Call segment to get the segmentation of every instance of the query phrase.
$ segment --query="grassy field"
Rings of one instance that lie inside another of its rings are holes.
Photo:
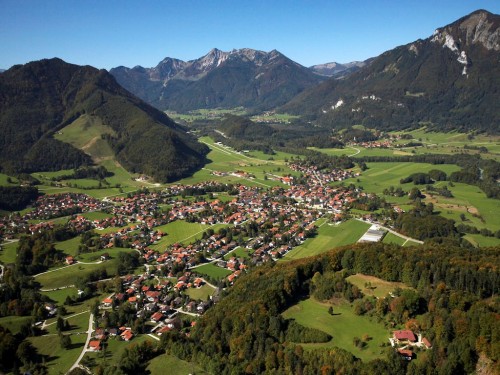
[[[179,243],[188,244],[202,238],[203,233],[210,228],[217,232],[220,228],[228,226],[224,224],[208,225],[197,223],[189,223],[182,220],[178,220],[156,228],[155,229],[168,234],[155,244],[154,244],[149,247],[156,250],[165,250],[166,247],[175,243]]]
[[[109,277],[111,277],[116,274],[117,259],[112,259],[111,260],[98,264],[76,264],[65,268],[57,269],[47,273],[41,274],[34,279],[41,284],[43,289],[52,289],[74,284],[75,280],[79,277],[87,277],[91,272],[105,268]]]
[[[205,372],[195,364],[185,361],[181,360],[174,356],[166,354],[163,354],[150,361],[150,362],[147,368],[151,375],[162,375],[166,374],[173,375],[184,375],[188,374],[197,375],[203,375],[208,374]]]
[[[233,257],[239,258],[243,258],[247,259],[250,258],[249,251],[249,250],[243,247],[237,247],[235,250],[230,253],[225,255],[223,259],[227,260]]]
[[[111,217],[113,216],[109,214],[104,212],[99,211],[95,211],[93,212],[84,213],[81,215],[90,220],[101,220],[106,219]]]
[[[6,175],[7,174],[0,173],[0,186],[13,186],[19,183],[19,181],[14,177]],[[10,177],[11,182],[8,182],[8,180]]]
[[[371,225],[355,220],[349,220],[338,225],[330,225],[330,223],[318,223],[319,228],[316,237],[308,239],[301,245],[288,252],[283,259],[288,260],[297,259],[319,254],[327,251],[333,248],[350,244],[357,242],[370,226]]]
[[[284,158],[292,156],[284,153],[278,153],[275,155],[267,155],[260,152],[254,152],[247,154],[243,153],[239,153],[228,147],[216,144],[209,137],[203,137],[199,140],[208,145],[211,149],[207,157],[210,161],[203,169],[197,172],[191,177],[181,180],[181,183],[192,184],[208,180],[214,180],[229,183],[240,183],[251,186],[263,187],[284,186],[281,182],[269,179],[266,181],[264,172],[279,174],[291,173],[294,174],[285,164]],[[227,176],[216,176],[212,174],[213,171],[228,172],[243,171],[254,175],[255,179],[247,179],[229,175]],[[280,169],[279,173],[276,169]]]
[[[37,350],[37,352],[45,357],[45,363],[48,369],[48,374],[62,374],[66,373],[79,356],[84,345],[86,338],[85,334],[80,335],[71,335],[71,347],[68,349],[62,349],[60,346],[60,341],[57,335],[32,337],[28,339],[33,345]]]
[[[364,361],[367,361],[381,357],[381,351],[380,344],[388,342],[389,333],[383,325],[366,316],[359,316],[355,315],[351,306],[346,302],[340,302],[332,306],[334,315],[328,314],[328,309],[331,304],[321,303],[311,298],[303,301],[283,312],[283,316],[288,319],[295,319],[298,323],[308,327],[316,328],[329,334],[334,338],[329,342],[314,344],[300,344],[306,349],[337,347],[347,350]],[[372,339],[368,341],[363,349],[356,347],[353,343],[353,338],[357,337],[361,338],[365,335],[369,335]]]
[[[107,339],[107,348],[105,353],[103,352],[95,353],[97,352],[87,352],[84,358],[90,361],[91,368],[97,366],[98,364],[109,365],[114,365],[119,363],[119,361],[127,347],[144,342],[145,341],[149,341],[156,345],[157,341],[146,335],[140,335],[135,337],[129,342],[123,341],[117,337]]]
[[[403,289],[408,288],[404,283],[396,282],[389,282],[372,276],[360,274],[350,275],[346,280],[352,284],[357,286],[361,290],[363,294],[370,296],[374,296],[378,298],[383,298],[393,291],[397,288]]]
[[[78,236],[68,240],[55,243],[55,248],[62,251],[67,255],[76,256],[77,251],[79,246],[81,243],[81,238],[82,237]]]
[[[384,236],[384,238],[382,242],[387,243],[391,243],[396,244],[402,246],[406,241],[406,240],[389,232]]]
[[[180,113],[173,111],[166,111],[167,115],[173,119],[189,123],[194,121],[207,120],[211,121],[218,120],[222,119],[226,114],[231,114],[235,115],[242,116],[246,114],[246,110],[242,107],[236,107],[238,108],[226,109],[219,108],[213,109],[199,109],[190,111],[187,113]]]
[[[29,316],[7,316],[3,317],[0,317],[0,326],[7,328],[14,334],[18,333],[20,330],[21,326],[27,322],[31,321],[31,317]]]
[[[208,300],[213,294],[215,290],[214,288],[209,285],[206,285],[206,284],[199,288],[190,288],[185,291],[185,294],[189,295],[191,299],[196,300]]]
[[[463,237],[477,247],[485,247],[496,246],[500,246],[500,239],[495,237],[486,237],[479,234],[468,234]]]
[[[195,272],[202,275],[207,275],[215,279],[219,279],[219,280],[224,278],[232,273],[230,270],[219,267],[213,264],[208,264],[201,266],[191,270]]]
[[[1,250],[0,251],[0,260],[3,264],[14,263],[16,260],[16,254],[18,243],[19,242],[12,242],[8,243],[4,243],[0,245]]]

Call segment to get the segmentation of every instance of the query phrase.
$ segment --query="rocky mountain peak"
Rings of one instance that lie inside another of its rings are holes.
[[[480,44],[488,50],[500,51],[500,17],[484,10],[478,10],[465,17],[464,17],[449,25],[437,29],[431,38],[431,42],[438,42],[453,51],[459,53],[459,51],[476,44]]]

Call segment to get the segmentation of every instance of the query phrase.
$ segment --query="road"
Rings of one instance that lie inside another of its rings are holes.
[[[68,371],[67,373],[71,372],[74,368],[78,367],[80,362],[85,354],[87,350],[93,330],[93,323],[94,317],[92,313],[91,312],[89,319],[89,324],[87,334],[87,338],[84,346],[78,358],[72,366]]]

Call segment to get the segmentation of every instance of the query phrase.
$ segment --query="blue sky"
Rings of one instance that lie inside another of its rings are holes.
[[[434,30],[478,9],[485,9],[496,14],[500,13],[500,0],[362,0],[358,1],[268,0],[237,1],[221,0],[133,0],[0,0],[0,69],[44,58],[59,57],[68,62],[108,69],[119,65],[152,67],[167,56],[187,60],[201,57],[214,47],[226,51],[236,48],[250,48],[268,51],[276,49],[304,66],[334,61],[345,62],[369,58],[402,44],[430,36]]]

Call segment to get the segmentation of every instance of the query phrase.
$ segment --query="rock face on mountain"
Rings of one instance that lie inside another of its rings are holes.
[[[360,124],[381,129],[393,129],[424,125],[445,130],[459,129],[464,130],[478,129],[483,131],[498,132],[500,128],[500,111],[498,111],[500,79],[499,51],[500,47],[500,16],[479,10],[449,25],[438,29],[429,37],[388,51],[377,57],[368,65],[343,80],[331,79],[300,94],[280,110],[305,115],[321,124],[336,127],[343,127]]]
[[[145,103],[121,87],[108,72],[88,66],[80,66],[69,64],[59,59],[32,62],[25,65],[17,65],[0,75],[0,164],[4,171],[27,172],[66,169],[92,163],[90,157],[82,151],[52,137],[55,133],[84,114],[98,118],[112,129],[113,135],[109,134],[106,139],[119,162],[130,171],[144,173],[160,181],[168,181],[185,175],[202,166],[207,150],[206,146],[199,143],[163,113]]]
[[[266,52],[249,49],[241,49],[228,52],[213,49],[206,55],[198,59],[186,62],[167,57],[154,68],[135,67],[131,69],[123,67],[114,68],[110,71],[121,85],[149,103],[162,110],[188,111],[194,109],[223,107],[228,108],[242,106],[250,109],[263,110],[270,109],[283,104],[305,89],[315,85],[324,79],[307,68],[299,65],[277,51]]]

